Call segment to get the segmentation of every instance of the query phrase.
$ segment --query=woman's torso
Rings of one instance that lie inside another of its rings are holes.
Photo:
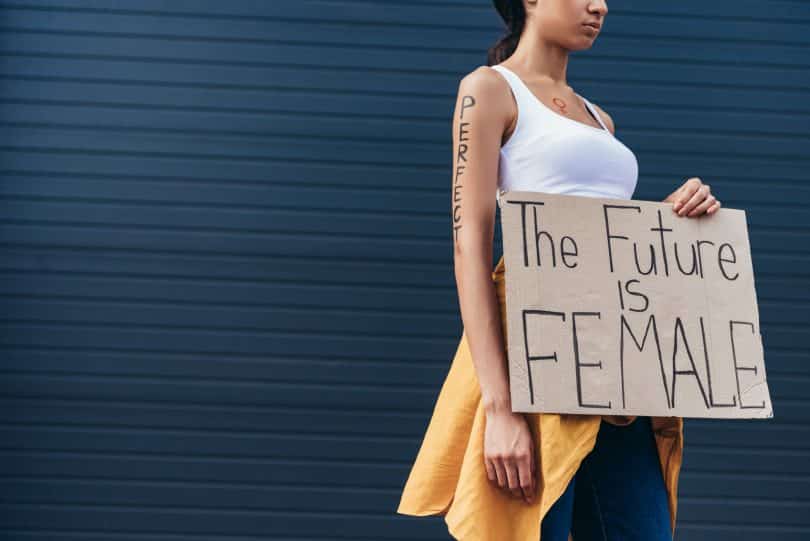
[[[601,127],[592,126],[557,113],[540,101],[514,72],[500,64],[491,66],[504,77],[512,90],[518,108],[515,129],[500,150],[497,198],[501,190],[537,191],[551,193],[623,199],[630,199],[634,192],[638,177],[638,164],[635,154],[608,130],[594,106],[586,99],[578,94]]]
[[[503,75],[510,87],[517,103],[518,115],[514,130],[500,150],[497,199],[501,190],[535,191],[605,198],[630,199],[634,192],[638,177],[638,164],[635,154],[609,131],[598,113],[589,101],[577,93],[601,127],[597,128],[554,112],[537,98],[514,72],[501,65],[493,65],[494,69]],[[619,416],[603,415],[604,420],[615,425],[627,425],[635,420],[636,416]]]

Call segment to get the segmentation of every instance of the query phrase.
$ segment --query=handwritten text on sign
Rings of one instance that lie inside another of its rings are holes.
[[[746,218],[743,210],[721,208],[717,213],[696,218],[678,217],[667,203],[529,192],[507,191],[500,196],[504,253],[509,371],[513,411],[622,415],[644,415],[719,418],[761,418],[774,416],[766,376]]]

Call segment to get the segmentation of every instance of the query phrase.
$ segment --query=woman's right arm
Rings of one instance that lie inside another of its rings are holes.
[[[453,121],[453,159],[451,199],[455,276],[463,325],[475,368],[486,416],[485,459],[489,479],[530,503],[535,491],[535,466],[533,441],[525,416],[511,411],[506,354],[499,304],[492,276],[492,250],[494,231],[499,152],[504,131],[514,117],[515,108],[506,83],[495,71],[485,67],[480,67],[464,77],[459,85]]]

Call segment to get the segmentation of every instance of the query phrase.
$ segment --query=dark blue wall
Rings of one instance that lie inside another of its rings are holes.
[[[488,0],[401,1],[171,1],[32,0],[0,3],[0,225],[3,324],[0,339],[0,528],[4,540],[446,540],[443,520],[395,516],[394,509],[461,331],[452,267],[450,208],[451,116],[459,78],[481,64],[501,28]],[[701,176],[727,207],[747,210],[775,418],[768,421],[687,421],[678,533],[679,540],[790,541],[810,538],[810,423],[808,335],[810,328],[810,187],[808,183],[810,3],[799,1],[701,1],[611,0],[607,23],[594,48],[571,57],[569,83],[612,115],[620,137],[640,156],[638,199],[661,200],[690,176]]]

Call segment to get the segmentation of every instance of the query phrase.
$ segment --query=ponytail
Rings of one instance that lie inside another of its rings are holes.
[[[507,27],[507,31],[494,45],[489,48],[487,55],[487,65],[491,65],[498,64],[512,55],[517,46],[525,24],[525,9],[523,5],[523,0],[493,0],[494,5]]]

